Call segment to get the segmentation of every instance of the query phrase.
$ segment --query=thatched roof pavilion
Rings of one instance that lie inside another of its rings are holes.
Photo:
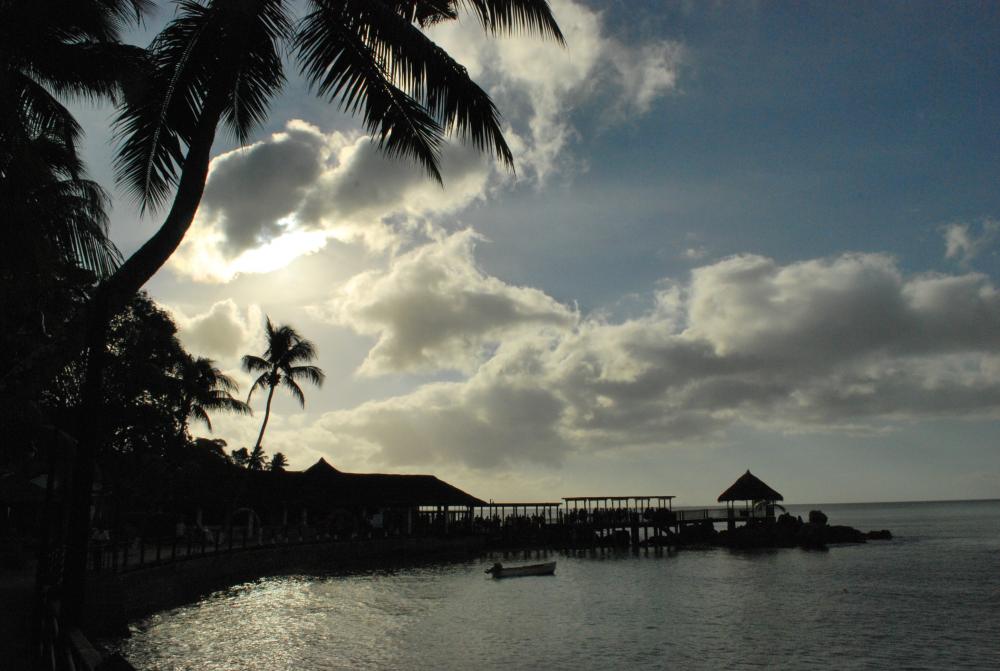
[[[765,501],[770,502],[783,501],[783,496],[747,470],[744,474],[718,497],[718,502],[749,501]]]

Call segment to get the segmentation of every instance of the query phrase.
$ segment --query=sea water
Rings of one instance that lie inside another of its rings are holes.
[[[269,578],[214,593],[194,604],[159,613],[134,624],[132,637],[120,643],[119,650],[139,669],[430,669],[743,669],[1000,669],[1000,501],[790,506],[790,513],[805,515],[810,508],[824,509],[832,523],[893,531],[894,540],[831,547],[827,552],[792,549],[740,552],[725,549],[548,554],[559,563],[556,576],[495,580],[483,573],[497,558],[334,575]]]

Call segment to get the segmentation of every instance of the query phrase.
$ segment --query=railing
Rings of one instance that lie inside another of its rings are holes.
[[[435,528],[415,528],[413,533],[405,534],[398,530],[367,529],[348,533],[332,534],[326,528],[310,527],[259,527],[251,532],[245,527],[234,528],[230,534],[222,530],[209,534],[198,532],[178,537],[163,536],[155,538],[137,537],[130,540],[91,540],[88,556],[88,570],[123,572],[167,563],[248,550],[341,541],[346,542],[385,538],[443,536],[469,533],[468,525],[455,525],[446,533]]]
[[[716,507],[714,508],[684,509],[673,509],[678,522],[688,522],[709,520],[714,521],[725,521],[729,519],[731,510],[735,521],[744,521],[750,519],[763,519],[767,516],[764,510],[757,508],[753,509]]]
[[[115,541],[92,540],[88,560],[88,569],[95,571],[127,571],[160,564],[240,551],[289,545],[302,545],[335,540],[332,536],[310,527],[302,527],[291,530],[259,529],[250,532],[246,527],[234,528],[232,532],[202,533],[196,538],[190,534],[179,537],[135,538],[131,540]]]

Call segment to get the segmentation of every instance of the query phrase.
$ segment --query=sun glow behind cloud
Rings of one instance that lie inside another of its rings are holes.
[[[300,230],[294,230],[270,241],[259,247],[245,251],[228,264],[226,271],[230,276],[241,273],[268,273],[283,268],[299,257],[317,252],[325,246],[328,238],[333,237],[333,232]]]

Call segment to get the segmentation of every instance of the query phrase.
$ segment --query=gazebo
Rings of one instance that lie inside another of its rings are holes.
[[[739,516],[749,521],[752,517],[761,517],[774,520],[774,502],[784,500],[782,495],[747,470],[747,471],[719,496],[717,502],[727,502],[729,527],[734,528],[737,515],[736,502],[740,501],[744,502],[744,507],[739,512]],[[763,511],[759,510],[763,503]]]

